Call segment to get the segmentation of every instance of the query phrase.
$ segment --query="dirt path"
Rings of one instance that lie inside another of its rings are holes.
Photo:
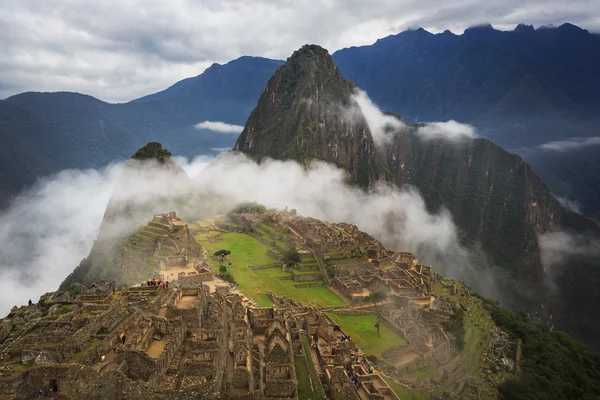
[[[146,351],[147,355],[153,358],[156,358],[161,355],[167,342],[167,338],[166,336],[159,340],[153,340],[150,346]]]

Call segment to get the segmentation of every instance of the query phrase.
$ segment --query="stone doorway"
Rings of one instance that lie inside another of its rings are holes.
[[[48,383],[48,391],[52,390],[53,393],[57,393],[59,390],[58,383],[57,379],[50,379]]]

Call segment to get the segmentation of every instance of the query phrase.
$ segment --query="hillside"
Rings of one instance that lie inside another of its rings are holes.
[[[468,29],[460,36],[448,31],[435,35],[422,29],[407,31],[380,39],[372,45],[342,49],[333,54],[334,60],[346,78],[355,82],[383,109],[395,112],[409,122],[445,121],[451,119],[475,125],[480,134],[505,148],[523,155],[555,193],[579,202],[584,212],[591,214],[600,209],[598,185],[599,151],[588,151],[584,148],[569,149],[565,152],[548,151],[538,147],[546,143],[573,138],[597,136],[600,106],[600,80],[595,72],[600,68],[600,37],[570,24],[565,24],[557,28],[537,28],[520,24],[514,31],[500,31],[486,25]]]
[[[458,36],[448,31],[434,35],[422,29],[407,31],[381,39],[369,46],[354,47],[334,52],[333,58],[344,76],[366,91],[379,106],[402,116],[407,122],[455,120],[475,125],[480,135],[523,157],[555,195],[575,201],[583,213],[590,216],[600,211],[600,154],[595,146],[578,145],[584,138],[596,138],[600,112],[600,83],[595,71],[600,68],[598,36],[568,23],[557,28],[537,28],[521,25],[513,31],[499,31],[487,26],[471,28]],[[63,169],[105,165],[116,157],[124,159],[143,143],[153,140],[162,142],[175,153],[190,157],[200,154],[212,154],[234,145],[235,135],[195,129],[194,125],[205,120],[244,125],[269,79],[283,61],[254,57],[242,57],[223,65],[215,64],[198,76],[183,80],[164,90],[124,104],[108,104],[87,96],[71,93],[26,93],[0,101],[0,167],[0,207],[25,186],[31,185],[37,178]],[[541,145],[566,140],[564,151],[546,150]]]
[[[523,310],[536,311],[548,296],[544,283],[544,272],[540,256],[539,235],[558,229],[564,222],[576,231],[598,232],[598,225],[583,216],[565,211],[531,168],[519,156],[509,153],[486,139],[472,139],[466,136],[457,139],[431,138],[421,132],[422,125],[405,125],[393,134],[393,141],[376,146],[359,109],[352,119],[340,117],[340,109],[350,96],[351,84],[344,81],[328,53],[317,46],[306,46],[294,53],[269,82],[234,149],[248,154],[258,160],[267,157],[295,159],[306,164],[311,158],[333,163],[346,170],[354,183],[365,188],[372,188],[376,177],[385,179],[391,185],[414,185],[421,192],[429,209],[437,211],[444,207],[450,211],[461,232],[463,243],[473,249],[480,245],[491,262],[486,268],[497,268],[508,276],[497,283],[510,305]],[[355,179],[358,171],[381,171],[364,180]],[[337,153],[333,143],[327,142],[327,138],[335,138],[341,149]],[[358,132],[360,142],[358,147],[347,146],[356,138]]]
[[[126,159],[138,148],[149,141],[159,141],[176,153],[190,158],[202,154],[215,154],[222,148],[231,147],[235,139],[231,134],[195,129],[194,125],[205,120],[218,121],[235,124],[243,124],[255,104],[267,80],[281,62],[261,58],[243,57],[223,65],[215,64],[200,75],[180,82],[162,92],[123,104],[110,104],[89,96],[76,93],[23,93],[0,101],[0,208],[23,188],[31,185],[40,177],[46,176],[64,169],[102,167],[113,161]]]
[[[194,268],[182,265],[178,257],[171,257],[163,274],[177,273],[167,286],[146,284],[117,288],[114,282],[75,283],[58,291],[45,293],[38,302],[14,308],[0,322],[0,396],[22,400],[38,396],[39,390],[62,399],[181,399],[291,399],[324,398],[357,400],[368,398],[392,400],[520,398],[525,399],[584,399],[597,397],[600,358],[562,332],[552,332],[498,306],[496,302],[472,294],[466,284],[440,275],[432,266],[421,265],[414,255],[385,248],[380,242],[347,222],[333,224],[284,212],[270,211],[254,206],[241,205],[222,217],[197,220],[189,225],[199,244],[231,251],[224,260],[214,255]],[[167,226],[184,226],[173,214],[156,216],[136,237],[161,236]],[[238,283],[234,288],[213,274],[217,265]],[[135,248],[133,237],[127,250]]]
[[[191,190],[191,180],[180,167],[173,162],[171,152],[167,150],[158,142],[150,142],[135,152],[127,163],[111,195],[97,237],[89,254],[60,286],[67,289],[72,282],[88,284],[96,280],[107,279],[126,284],[136,283],[158,271],[160,262],[164,257],[177,255],[191,257],[199,257],[202,253],[201,247],[191,238],[188,228],[175,216],[147,222],[149,217],[171,207],[186,210],[187,198],[186,194]]]
[[[140,229],[129,235],[125,239],[111,241],[110,246],[105,243],[96,243],[89,254],[60,285],[60,290],[68,290],[74,282],[88,285],[99,280],[107,280],[114,281],[119,285],[132,285],[155,277],[160,271],[166,269],[160,264],[170,257],[185,257],[191,261],[203,258],[203,249],[194,239],[186,225],[176,218],[175,213],[159,214]]]

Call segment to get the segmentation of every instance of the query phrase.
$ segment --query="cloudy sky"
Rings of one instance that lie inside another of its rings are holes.
[[[84,0],[5,0],[0,3],[0,98],[24,91],[76,91],[90,94],[106,101],[123,102],[160,90],[183,78],[197,75],[214,62],[223,63],[243,55],[250,55],[284,59],[303,44],[316,42],[332,51],[353,45],[370,44],[379,38],[413,27],[420,26],[437,33],[446,29],[461,34],[467,26],[489,22],[499,29],[511,29],[522,22],[538,26],[549,24],[559,25],[567,21],[594,32],[600,31],[600,3],[596,0],[460,0],[450,2],[438,0],[383,0],[377,1],[345,0],[326,0],[317,2],[309,0],[199,0],[106,0],[95,2]]]

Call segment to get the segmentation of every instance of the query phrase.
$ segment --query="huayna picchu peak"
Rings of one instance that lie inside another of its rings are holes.
[[[259,99],[233,149],[246,153],[259,161],[265,158],[294,160],[306,165],[313,159],[329,161],[349,173],[348,181],[367,189],[372,188],[379,179],[385,177],[382,161],[376,150],[368,124],[353,96],[354,85],[344,79],[328,52],[318,45],[306,45],[294,53],[283,66],[279,67]]]

